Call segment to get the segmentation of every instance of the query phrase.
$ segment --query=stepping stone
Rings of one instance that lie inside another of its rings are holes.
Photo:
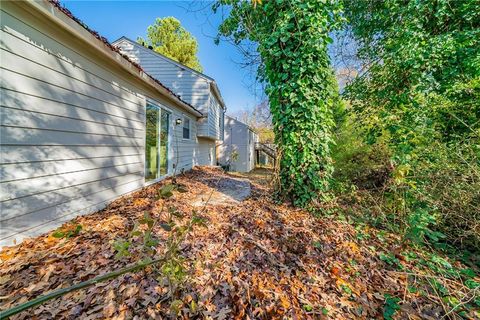
[[[221,178],[214,188],[213,194],[211,191],[199,195],[193,200],[192,205],[196,207],[203,207],[208,200],[208,205],[227,205],[232,206],[237,204],[246,199],[251,193],[251,187],[250,182],[246,179],[235,178],[231,177]]]

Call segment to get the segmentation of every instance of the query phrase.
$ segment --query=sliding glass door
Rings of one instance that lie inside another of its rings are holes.
[[[145,161],[145,181],[151,181],[156,180],[167,174],[169,162],[168,161],[170,115],[167,111],[152,104],[147,104],[146,111],[146,122]]]
[[[168,140],[169,134],[169,126],[170,114],[161,109],[160,124],[160,169],[159,167],[160,176],[165,176],[168,172],[168,154],[169,138]]]

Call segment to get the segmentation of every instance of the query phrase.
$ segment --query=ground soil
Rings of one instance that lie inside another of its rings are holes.
[[[0,252],[0,309],[4,310],[56,289],[63,288],[128,265],[142,259],[139,250],[141,240],[128,235],[147,211],[159,223],[153,233],[161,241],[152,256],[162,256],[170,232],[159,226],[165,219],[166,208],[174,208],[183,215],[177,220],[178,226],[187,223],[194,213],[203,217],[205,224],[196,226],[182,244],[180,253],[185,269],[185,278],[174,287],[169,286],[160,268],[151,267],[71,293],[13,317],[11,319],[153,319],[176,318],[221,319],[362,319],[383,318],[386,312],[392,311],[396,319],[435,319],[449,311],[449,306],[433,292],[412,292],[408,289],[430,275],[410,264],[403,254],[404,249],[398,236],[343,221],[336,216],[322,217],[273,201],[268,171],[255,172],[249,175],[227,174],[217,169],[195,169],[176,178],[176,183],[181,186],[169,199],[158,198],[159,189],[172,180],[150,186],[140,191],[117,200],[100,212],[78,218],[61,228],[62,233],[82,225],[82,231],[69,237],[57,238],[51,233],[29,240]],[[207,200],[212,193],[220,193],[238,183],[245,188],[245,183],[249,184],[250,194],[226,203],[215,201],[199,206],[193,200]],[[132,255],[119,259],[115,258],[114,241],[120,238],[130,239]],[[469,294],[460,284],[438,279],[446,289],[461,298]],[[410,274],[379,258],[381,253],[394,253],[398,261]],[[478,316],[474,311],[468,311],[471,318]],[[392,306],[390,296],[398,299]]]

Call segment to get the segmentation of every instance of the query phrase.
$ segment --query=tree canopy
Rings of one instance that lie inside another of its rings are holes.
[[[197,71],[202,72],[203,69],[197,56],[198,48],[197,40],[182,26],[180,21],[173,17],[166,17],[164,18],[157,18],[155,22],[147,28],[147,38],[146,40],[141,37],[137,38],[137,42],[143,45],[152,47],[155,51],[168,57],[180,63]]]
[[[430,2],[404,1],[349,0],[344,2],[346,7],[345,13],[354,37],[360,45],[358,56],[368,67],[366,72],[355,80],[347,91],[355,106],[365,112],[375,111],[383,120],[375,130],[386,129],[396,138],[404,137],[401,143],[411,145],[414,130],[428,127],[435,131],[442,131],[442,136],[449,137],[468,134],[480,119],[479,97],[480,63],[480,13],[477,1],[443,0]],[[402,122],[403,129],[399,129],[399,121]]]
[[[452,242],[461,242],[464,246],[478,247],[480,236],[478,225],[480,200],[479,172],[480,94],[480,13],[478,1],[460,0],[410,1],[345,0],[345,13],[348,23],[346,27],[352,34],[359,47],[357,56],[366,68],[345,90],[352,107],[348,114],[358,135],[357,143],[363,140],[375,154],[369,159],[378,159],[380,149],[386,151],[390,168],[387,175],[393,177],[384,196],[389,199],[390,203],[384,202],[388,211],[395,216],[395,223],[402,225],[408,238],[417,242],[434,241],[446,237]],[[350,160],[349,166],[358,164],[358,154]],[[368,172],[368,168],[358,166],[358,172]],[[392,203],[402,204],[395,207]]]
[[[314,204],[316,199],[328,199],[331,191],[343,198],[346,190],[367,189],[375,199],[379,190],[378,207],[385,214],[387,227],[403,233],[407,239],[417,243],[438,241],[447,237],[451,242],[459,240],[471,247],[478,247],[480,236],[478,232],[480,188],[478,182],[479,171],[480,97],[480,14],[478,2],[465,0],[409,1],[399,0],[380,1],[376,0],[314,1],[278,0],[264,1],[218,0],[214,7],[229,6],[229,15],[220,26],[219,35],[228,38],[238,45],[254,43],[246,57],[258,62],[257,78],[265,82],[276,142],[279,151],[278,194],[299,206]],[[331,34],[335,29],[350,36],[355,49],[354,62],[360,66],[354,80],[345,86],[345,94],[340,100],[327,49],[332,42]]]

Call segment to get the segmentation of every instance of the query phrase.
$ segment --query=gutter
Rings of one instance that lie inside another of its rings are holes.
[[[201,112],[183,100],[159,81],[143,71],[141,67],[126,56],[121,54],[118,49],[111,45],[107,39],[92,30],[77,18],[67,9],[61,6],[57,0],[37,0],[35,1],[19,1],[15,3],[30,12],[34,11],[60,27],[64,29],[89,46],[95,49],[98,53],[114,62],[126,71],[151,87],[164,95],[183,109],[199,118],[204,116]]]

